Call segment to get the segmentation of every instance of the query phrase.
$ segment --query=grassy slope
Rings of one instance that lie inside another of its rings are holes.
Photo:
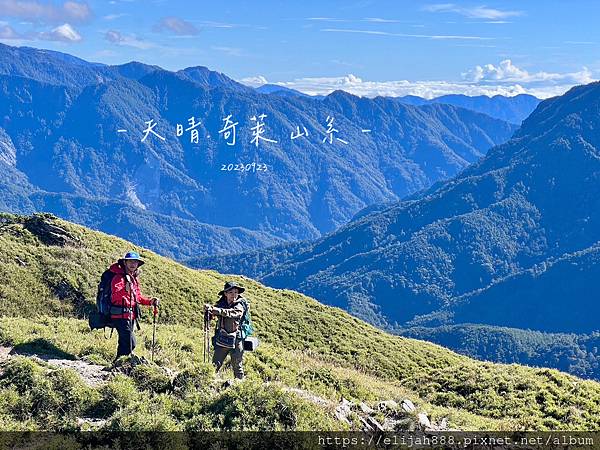
[[[201,367],[201,304],[216,300],[216,294],[226,279],[233,278],[246,286],[256,330],[263,343],[256,353],[246,355],[250,378],[258,382],[271,381],[270,390],[280,385],[302,388],[336,401],[342,396],[367,401],[407,397],[435,417],[448,416],[452,426],[467,429],[600,429],[600,384],[575,378],[554,370],[478,362],[429,343],[390,335],[362,322],[339,309],[328,307],[296,292],[270,289],[244,277],[227,277],[212,271],[194,271],[140,248],[146,263],[142,280],[144,293],[161,297],[164,306],[161,317],[159,363],[178,370],[196,371]],[[20,223],[27,219],[5,216],[9,222],[0,225],[0,313],[0,340],[15,346],[37,338],[75,356],[84,356],[101,363],[107,363],[113,356],[116,340],[107,341],[98,333],[87,332],[85,322],[67,317],[80,317],[89,309],[100,274],[110,263],[133,246],[125,241],[55,219],[49,220],[65,229],[78,243],[64,247],[44,245]],[[326,421],[311,422],[314,412],[298,415],[291,428],[309,428],[318,422],[329,428],[339,426]],[[147,324],[140,337],[141,353],[147,352],[151,329]],[[171,405],[163,411],[170,421],[176,416]],[[215,414],[208,427],[224,427]],[[246,429],[253,424],[241,421],[231,426]],[[44,315],[65,317],[49,318]]]

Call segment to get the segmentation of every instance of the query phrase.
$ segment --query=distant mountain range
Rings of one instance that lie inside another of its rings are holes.
[[[345,308],[355,315],[381,327],[449,344],[455,349],[490,359],[514,358],[521,362],[528,362],[524,355],[498,354],[498,347],[490,344],[487,352],[463,341],[460,332],[473,325],[535,330],[539,332],[577,334],[580,343],[600,329],[597,279],[600,275],[600,137],[596,130],[600,127],[600,83],[572,88],[566,95],[542,102],[509,141],[490,150],[487,156],[450,181],[438,184],[412,199],[364,212],[357,220],[318,240],[239,255],[194,261],[192,265],[254,276],[273,286],[297,289],[327,303]],[[578,365],[587,354],[578,347],[573,364]],[[550,360],[552,354],[551,345],[539,359]],[[592,354],[598,350],[594,344],[584,348]],[[491,329],[489,336],[507,336]],[[597,367],[586,373],[598,374]]]
[[[462,353],[474,358],[509,364],[518,363],[531,366],[556,368],[580,377],[600,380],[600,331],[589,333],[551,333],[520,329],[474,324],[460,324],[435,327],[436,328],[416,327],[402,330],[399,334],[433,342],[449,348],[457,349]]]
[[[365,99],[339,91],[321,99],[265,95],[204,67],[193,67],[173,72],[135,62],[117,66],[90,63],[63,53],[0,45],[0,141],[1,209],[14,212],[48,211],[79,223],[118,235],[176,258],[244,251],[274,245],[283,241],[313,239],[338,228],[366,206],[396,201],[454,175],[483,156],[489,148],[510,138],[517,126],[464,108],[439,104],[411,106],[387,98]],[[224,126],[227,115],[237,126],[234,146],[232,132],[225,138]],[[259,136],[276,141],[252,142],[259,127],[264,133]],[[198,143],[192,143],[192,131],[198,131]],[[197,126],[186,132],[192,118]]]
[[[532,95],[524,94],[508,97],[500,95],[496,95],[492,97],[482,95],[478,96],[468,96],[460,94],[452,94],[438,97],[429,100],[418,96],[410,95],[398,97],[385,97],[407,105],[420,106],[431,104],[447,104],[479,112],[507,122],[519,125],[532,113],[541,100]],[[326,98],[320,95],[310,96],[299,91],[282,86],[273,84],[266,84],[256,88],[257,91],[261,93],[287,97],[292,97],[297,96],[318,99]]]
[[[531,95],[524,94],[508,97],[497,95],[490,97],[482,95],[478,96],[469,96],[458,94],[451,94],[442,96],[429,100],[414,96],[397,97],[396,100],[403,103],[419,106],[435,103],[440,104],[447,104],[477,111],[502,120],[519,125],[533,112],[541,100]]]

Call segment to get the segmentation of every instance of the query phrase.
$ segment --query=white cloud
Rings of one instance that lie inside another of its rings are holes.
[[[488,37],[472,36],[458,35],[433,35],[411,34],[396,33],[370,30],[347,29],[328,28],[319,30],[325,32],[348,33],[367,34],[374,35],[398,37],[409,38],[419,38],[437,40],[492,40],[496,38]]]
[[[72,1],[68,1],[63,4],[63,9],[66,14],[66,16],[69,20],[77,22],[82,22],[88,20],[92,15],[91,9],[87,3],[81,3]]]
[[[349,19],[330,17],[311,17],[304,19],[310,21],[333,22],[358,22],[381,23],[405,23],[408,21],[402,21],[394,19],[389,19],[378,17],[367,17],[359,19]]]
[[[135,35],[125,35],[120,32],[116,30],[108,30],[105,34],[105,40],[114,44],[123,46],[127,46],[136,48],[144,50],[149,49],[155,47],[155,45],[149,42],[138,39]]]
[[[463,75],[463,81],[411,81],[407,80],[389,81],[366,81],[353,74],[339,77],[301,78],[290,81],[271,83],[300,91],[310,95],[326,95],[336,90],[343,90],[352,94],[365,97],[387,96],[392,97],[410,95],[415,95],[429,99],[449,94],[462,94],[471,96],[482,95],[492,96],[496,95],[513,96],[526,93],[542,98],[546,98],[562,94],[575,85],[588,83],[594,81],[591,72],[586,68],[579,72],[558,74],[558,73],[537,72],[532,74],[511,64],[502,62],[497,66],[489,65],[483,66],[480,70],[470,71]],[[264,76],[244,78],[239,82],[255,87],[268,83]]]
[[[66,42],[78,42],[82,40],[81,36],[70,24],[66,23],[53,29],[49,32],[43,32],[39,33],[39,38],[46,40]]]
[[[253,87],[258,87],[269,83],[265,77],[260,75],[258,76],[244,78],[238,81],[246,85]]]
[[[79,23],[89,20],[93,15],[92,10],[86,2],[65,1],[62,5],[57,5],[53,3],[35,0],[0,0],[0,16],[13,17],[39,23],[58,23],[66,21],[70,22]]]
[[[392,19],[388,19],[376,17],[370,17],[368,18],[364,18],[363,21],[375,23],[400,23],[400,21]]]
[[[439,13],[439,12],[446,13],[448,12],[460,14],[468,18],[477,19],[502,20],[507,18],[520,16],[523,15],[523,11],[512,11],[495,9],[484,6],[470,7],[462,7],[452,3],[448,3],[444,4],[434,4],[423,7],[424,11]]]
[[[542,71],[531,73],[514,65],[510,59],[505,59],[497,65],[489,64],[478,66],[462,74],[465,80],[476,82],[496,82],[537,83],[561,83],[586,84],[593,81],[592,74],[588,68],[584,67],[579,72],[565,73],[551,73]]]
[[[0,39],[9,40],[16,40],[21,39],[21,36],[10,26],[6,24],[2,24],[4,25],[0,25]]]
[[[105,37],[106,40],[113,43],[119,43],[124,39],[121,33],[117,31],[113,30],[110,30],[106,32]]]
[[[201,22],[196,22],[198,23],[204,28],[233,28],[242,27],[246,25],[235,24],[225,23],[210,21],[199,21]]]
[[[154,30],[158,32],[168,32],[176,34],[174,35],[185,36],[196,35],[200,32],[193,24],[187,21],[177,17],[169,16],[171,17],[165,17],[160,20],[159,23],[154,26]]]
[[[8,25],[0,26],[0,39],[11,41],[14,44],[41,40],[54,41],[69,43],[74,43],[82,41],[82,37],[70,24],[66,23],[48,31],[21,33],[18,32]]]
[[[128,14],[126,13],[120,13],[116,14],[110,14],[103,16],[104,21],[105,20],[109,20],[110,21],[118,19],[122,17],[128,16]]]
[[[306,20],[313,21],[317,21],[336,22],[348,22],[348,20],[346,19],[330,17],[308,17],[310,18],[306,18]]]
[[[563,43],[567,44],[576,45],[598,45],[598,43],[597,42],[589,41],[566,41]]]

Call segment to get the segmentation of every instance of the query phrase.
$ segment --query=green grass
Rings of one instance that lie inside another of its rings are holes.
[[[110,409],[81,404],[72,410],[79,414],[97,414],[108,420],[110,429],[124,429],[149,426],[144,418],[157,417],[152,426],[161,429],[281,429],[344,428],[332,418],[331,408],[313,403],[289,392],[289,388],[300,388],[335,403],[343,397],[372,403],[380,400],[409,398],[435,420],[447,416],[452,427],[469,430],[574,429],[600,430],[600,385],[552,370],[480,362],[454,353],[436,345],[385,333],[335,308],[328,307],[296,292],[272,289],[244,277],[225,276],[211,271],[195,271],[116,238],[53,218],[46,219],[64,228],[78,243],[67,247],[47,246],[23,227],[27,218],[5,215],[5,222],[0,225],[0,312],[0,343],[48,352],[58,352],[106,365],[115,357],[116,336],[107,341],[100,332],[90,332],[83,318],[93,305],[96,286],[103,269],[131,248],[139,250],[146,261],[141,279],[143,293],[160,297],[162,301],[156,362],[181,374],[171,386],[160,373],[147,368],[111,383]],[[218,291],[229,278],[246,286],[255,328],[262,342],[257,352],[244,356],[249,381],[224,390],[213,387],[211,367],[202,363],[202,304],[216,301]],[[36,414],[20,416],[13,411],[28,410],[21,400],[15,403],[14,380],[0,390],[0,428],[66,427],[69,415],[58,421]],[[138,336],[137,354],[149,357],[152,328],[147,322]],[[93,389],[98,399],[108,395],[106,387]],[[53,414],[52,398],[47,399],[49,415]],[[52,393],[51,379],[44,386]],[[51,376],[36,374],[44,380]]]

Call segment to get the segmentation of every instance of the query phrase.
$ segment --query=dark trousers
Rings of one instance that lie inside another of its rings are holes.
[[[127,355],[131,354],[136,346],[136,341],[134,333],[134,322],[128,319],[114,319],[113,322],[118,333],[118,337],[117,358],[121,356]]]
[[[236,344],[235,348],[228,348],[217,345],[214,345],[213,363],[217,372],[220,369],[227,355],[231,353],[231,362],[235,377],[239,379],[244,378],[243,361],[243,341],[240,339],[236,339]]]

